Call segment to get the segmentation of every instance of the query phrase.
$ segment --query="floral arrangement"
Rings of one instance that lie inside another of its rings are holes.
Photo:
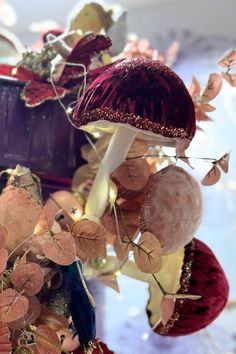
[[[9,354],[113,353],[96,337],[95,314],[95,303],[86,283],[87,279],[95,278],[119,292],[118,273],[148,283],[150,295],[146,310],[151,328],[160,335],[178,336],[193,333],[209,325],[219,314],[227,303],[229,286],[222,267],[209,247],[195,237],[202,215],[201,191],[197,181],[183,168],[176,165],[179,159],[190,165],[191,159],[185,152],[194,137],[198,123],[211,120],[209,114],[216,108],[210,103],[220,92],[223,78],[235,87],[235,74],[231,71],[236,65],[236,50],[230,50],[220,59],[219,64],[224,70],[223,74],[211,73],[203,90],[195,77],[188,89],[170,67],[175,56],[167,55],[169,66],[146,55],[122,59],[90,71],[91,58],[98,55],[112,44],[104,35],[86,35],[76,43],[73,49],[68,49],[66,42],[55,41],[58,47],[44,47],[40,53],[28,53],[17,67],[0,66],[1,74],[27,81],[22,97],[28,106],[35,106],[48,99],[60,99],[66,94],[80,93],[74,109],[67,112],[73,126],[85,132],[89,143],[81,148],[81,155],[87,163],[79,167],[72,180],[71,192],[59,191],[51,194],[45,202],[42,197],[40,181],[28,168],[20,166],[2,172],[0,178],[0,353]],[[222,171],[228,173],[229,153],[219,158],[203,158],[213,165],[203,180],[201,184],[208,186],[218,182]],[[51,59],[59,54],[62,58],[66,50],[64,62],[52,81]],[[82,66],[66,67],[70,62],[76,62]],[[172,148],[173,155],[166,154],[166,146]],[[42,58],[46,58],[46,65],[42,68]],[[84,83],[88,71],[88,82]]]

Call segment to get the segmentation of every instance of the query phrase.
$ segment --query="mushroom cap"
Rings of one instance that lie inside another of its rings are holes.
[[[228,281],[222,268],[211,249],[199,240],[195,239],[185,247],[185,254],[180,283],[180,287],[177,293],[181,294],[186,293],[194,295],[202,295],[199,300],[182,299],[177,299],[175,303],[175,309],[171,318],[167,323],[165,327],[160,323],[155,327],[154,331],[159,334],[169,336],[177,336],[188,335],[204,328],[217,318],[227,303],[229,290]],[[153,311],[150,307],[150,300],[147,306],[147,312],[150,324],[154,325]]]
[[[155,235],[161,243],[162,249],[162,253],[166,255],[174,252],[187,244],[192,240],[201,220],[202,203],[201,192],[200,188],[196,180],[182,168],[171,165],[150,176],[146,187],[145,198],[140,213],[140,228],[141,232],[149,231]]]
[[[182,80],[168,67],[158,61],[147,59],[140,58],[128,60],[129,59],[119,60],[106,68],[98,70],[99,75],[91,82],[84,94],[80,99],[75,109],[73,116],[73,122],[77,127],[93,133],[94,125],[98,128],[112,132],[111,123],[127,124],[137,129],[153,135],[157,135],[165,138],[167,145],[171,145],[171,139],[176,138],[191,140],[195,134],[196,126],[194,104]]]

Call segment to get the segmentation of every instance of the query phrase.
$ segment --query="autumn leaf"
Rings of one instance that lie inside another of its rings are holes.
[[[0,249],[0,277],[3,274],[6,268],[8,257],[8,253],[6,249],[5,248],[1,248],[3,249]]]
[[[143,190],[147,183],[150,175],[151,174],[149,164],[143,159],[135,159],[133,160],[127,160],[114,171],[110,177],[113,182],[117,185],[119,195],[125,198],[132,198]]]
[[[194,75],[192,78],[192,81],[188,89],[189,93],[193,99],[194,101],[200,97],[201,90],[201,86],[199,82]]]
[[[218,63],[221,67],[227,68],[231,68],[235,66],[236,66],[236,50],[230,49],[224,53],[220,59]]]
[[[139,139],[135,139],[130,148],[127,157],[129,158],[133,158],[138,156],[142,156],[148,153],[149,147],[147,141],[146,141]]]
[[[46,204],[42,209],[40,214],[39,219],[35,228],[35,234],[39,236],[43,236],[46,233],[51,230],[54,222],[56,211],[56,207],[52,204]]]
[[[83,257],[95,258],[96,257],[103,254],[105,252],[106,242],[105,231],[103,227],[92,221],[86,219],[82,219],[77,222],[72,229],[72,233],[76,242],[77,252],[79,258],[82,252]]]
[[[162,260],[161,245],[159,241],[152,233],[148,232],[144,232],[141,236],[138,243],[134,249],[134,259],[137,266],[142,272],[147,273],[156,273],[160,271],[162,264]]]
[[[23,328],[28,324],[34,323],[38,318],[40,315],[41,309],[41,305],[39,301],[36,296],[31,296],[33,297],[27,297],[27,298],[29,302],[29,306],[27,311],[25,315],[17,320],[12,322],[8,322],[8,327],[15,330],[15,329],[19,329]]]
[[[203,92],[202,97],[202,101],[204,102],[208,102],[215,98],[219,93],[221,89],[222,85],[222,79],[220,75],[216,73],[211,73],[209,76],[207,84],[205,89]]]
[[[221,173],[219,169],[215,164],[202,180],[201,183],[202,185],[207,186],[213,185],[217,183],[219,180],[221,176]]]
[[[11,322],[16,320],[25,315],[27,311],[29,306],[29,302],[27,298],[26,297],[19,294],[13,289],[8,288],[1,293],[0,294],[0,317],[3,322]]]
[[[0,224],[0,249],[3,248],[7,247],[6,246],[7,235],[7,231],[5,227]]]
[[[163,325],[165,326],[168,321],[169,321],[172,316],[174,312],[175,306],[175,300],[172,298],[168,298],[164,296],[163,297],[161,301],[160,306],[161,320]]]
[[[9,330],[7,326],[1,321],[0,322],[0,353],[3,354],[10,354],[12,350],[12,345],[11,345],[9,337],[10,337]]]
[[[233,74],[225,73],[224,72],[223,77],[232,87],[236,87],[236,74]]]
[[[218,160],[216,164],[221,167],[222,170],[226,173],[228,173],[229,165],[229,161],[230,155],[231,154],[227,153],[225,154]]]
[[[117,257],[120,261],[124,261],[128,259],[129,252],[131,249],[131,245],[129,242],[128,238],[123,238],[122,240],[118,237],[116,237],[113,244],[113,247],[116,253]]]
[[[36,354],[61,354],[61,346],[60,341],[56,333],[53,329],[48,326],[44,325],[42,325],[37,328],[36,335],[36,342],[35,344]]]
[[[46,257],[56,263],[62,265],[70,265],[75,260],[76,256],[76,245],[74,240],[72,236],[69,232],[63,231],[61,232],[56,234],[52,237],[49,238],[45,243],[43,247],[44,252]]]
[[[35,263],[25,263],[27,264],[18,265],[14,271],[12,273],[10,277],[11,281],[15,288],[19,289],[20,291],[24,291],[25,295],[33,296],[37,294],[41,289],[43,285],[43,279],[44,277],[42,268],[37,264]]]

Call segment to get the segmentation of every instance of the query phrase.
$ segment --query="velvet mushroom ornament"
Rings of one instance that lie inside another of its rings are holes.
[[[147,308],[147,312],[150,324],[156,333],[166,336],[179,336],[191,334],[204,328],[214,321],[225,307],[228,299],[229,287],[227,279],[222,268],[211,249],[199,240],[195,239],[185,247],[184,254],[184,258],[180,274],[179,287],[176,294],[189,294],[200,295],[201,299],[195,300],[176,296],[173,313],[164,325],[161,316],[160,305],[161,301],[159,296],[160,290],[150,285],[150,296]],[[178,269],[175,270],[176,276]],[[176,284],[176,280],[172,283]]]
[[[196,127],[194,106],[191,98],[182,80],[169,68],[158,61],[143,59],[120,60],[104,69],[99,69],[99,74],[89,86],[79,101],[73,115],[73,125],[91,134],[104,132],[113,134],[97,174],[86,204],[85,213],[88,218],[92,218],[98,221],[104,213],[108,199],[109,191],[109,175],[125,161],[129,150],[135,138],[146,140],[156,145],[177,147],[177,151],[186,149],[195,133]]]
[[[140,228],[141,232],[149,231],[157,237],[161,244],[162,248],[162,254],[170,254],[189,243],[192,239],[200,223],[202,207],[202,201],[200,188],[196,180],[182,168],[171,165],[150,176],[145,192],[145,198],[140,213]]]

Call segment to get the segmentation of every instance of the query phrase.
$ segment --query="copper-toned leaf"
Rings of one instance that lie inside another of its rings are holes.
[[[128,259],[129,251],[131,250],[131,246],[128,242],[128,238],[123,238],[122,240],[118,237],[116,237],[113,244],[114,249],[116,253],[117,257],[120,261],[124,261]]]
[[[3,322],[11,322],[18,319],[26,314],[27,311],[29,306],[29,302],[27,298],[26,297],[19,294],[13,289],[8,288],[1,293],[0,294],[0,317]]]
[[[207,186],[213,185],[217,183],[219,180],[221,176],[221,173],[219,169],[215,164],[211,169],[201,181],[202,185]]]
[[[46,241],[43,248],[44,250],[45,256],[54,262],[61,265],[69,265],[75,260],[76,254],[76,247],[75,242],[72,236],[69,232],[61,231],[63,232],[58,233]]]
[[[218,63],[221,67],[231,68],[232,67],[236,66],[236,50],[230,49],[224,53],[220,59]]]
[[[42,325],[37,328],[36,335],[36,343],[35,347],[36,351],[37,354],[61,354],[61,346],[60,341],[56,333],[53,329],[48,326],[44,325]]]
[[[53,225],[55,217],[56,212],[56,208],[55,205],[51,204],[46,204],[42,209],[40,214],[39,219],[35,228],[35,234],[39,236],[41,236],[50,231]]]
[[[201,86],[198,80],[197,80],[195,76],[193,76],[192,79],[192,81],[188,89],[189,92],[194,101],[200,96],[201,90]]]
[[[29,302],[29,306],[27,311],[25,315],[17,320],[12,322],[8,322],[8,327],[15,330],[15,329],[19,329],[23,328],[28,324],[34,323],[38,318],[40,315],[41,309],[41,305],[39,301],[36,296],[31,296],[33,297],[27,297]]]
[[[8,233],[7,238],[7,248],[9,253],[18,247],[17,251],[14,255],[19,255],[24,253],[25,249],[24,250],[25,245],[24,243],[20,249],[19,245],[31,235],[34,233],[34,229],[40,214],[41,206],[32,198],[30,193],[23,189],[10,186],[6,187],[0,196],[0,224],[6,228]]]
[[[199,105],[199,109],[205,112],[211,112],[215,111],[216,108],[210,104],[208,103],[203,103]]]
[[[1,225],[0,226],[0,249],[3,248],[7,247],[6,246],[7,232],[7,231],[5,227]]]
[[[213,73],[209,75],[209,77],[206,88],[205,89],[203,92],[202,97],[203,102],[208,102],[215,98],[219,93],[221,89],[222,85],[222,76],[216,73]]]
[[[8,257],[8,253],[6,249],[5,248],[1,248],[3,249],[0,249],[0,277],[1,275],[4,271],[5,271],[7,263]]]
[[[219,165],[224,172],[227,173],[228,173],[229,165],[229,161],[230,155],[231,154],[227,153],[225,154],[217,161],[217,165]]]
[[[132,158],[145,155],[148,151],[149,147],[146,141],[139,139],[135,139],[130,148],[127,156],[128,158]]]
[[[23,264],[16,267],[16,268],[12,273],[10,277],[12,283],[13,283],[14,287],[20,290],[20,291],[24,291],[24,293],[30,296],[33,296],[37,294],[41,289],[43,285],[43,273],[42,269],[38,264],[34,263],[26,263],[28,264]]]
[[[120,235],[122,238],[128,236],[132,238],[139,226],[139,207],[138,205],[137,210],[138,211],[122,210],[117,210],[117,214],[119,230]],[[117,229],[116,220],[114,216],[114,212],[108,213],[110,212],[105,212],[105,213],[102,218],[101,221],[104,227],[111,233],[115,235],[117,235]],[[134,207],[135,209],[135,204]]]
[[[119,293],[120,292],[119,285],[117,279],[117,277],[113,274],[102,274],[99,276],[99,280],[103,282],[105,285],[111,288],[117,292]]]
[[[10,342],[9,335],[9,331],[7,326],[1,321],[0,322],[0,353],[3,354],[10,354],[12,350],[12,346]]]
[[[143,190],[147,183],[150,175],[151,174],[149,164],[143,159],[136,159],[134,160],[127,160],[112,173],[111,178],[118,187],[119,195],[126,198],[131,198],[135,195],[134,192],[139,192]]]
[[[93,170],[90,165],[86,164],[87,165],[83,165],[78,168],[73,176],[72,183],[72,190],[75,191],[81,184],[86,182],[86,181],[94,178],[96,171]]]
[[[226,73],[222,75],[224,76],[223,77],[231,86],[236,87],[236,74],[232,74]]]
[[[159,241],[152,233],[148,232],[144,232],[141,236],[137,245],[134,249],[134,258],[137,265],[140,270],[145,273],[156,273],[161,270],[162,264],[162,260],[161,245]]]
[[[198,110],[196,110],[196,120],[200,122],[201,121],[213,121],[213,119],[207,115],[204,111]]]
[[[82,219],[77,222],[74,226],[72,232],[75,237],[75,239],[77,250],[77,254],[80,258],[81,251],[83,257],[85,256],[90,258],[94,258],[101,255],[105,252],[106,242],[105,231],[103,227],[92,221],[86,219]]]
[[[36,323],[38,326],[42,325],[46,325],[51,327],[54,331],[59,331],[60,329],[64,329],[69,327],[69,323],[67,319],[65,317],[61,316],[50,310],[46,307],[45,306],[41,306],[41,310],[40,315],[36,322]]]
[[[161,319],[163,325],[165,326],[168,321],[169,321],[172,316],[174,312],[175,306],[175,300],[172,298],[167,298],[164,296],[161,301],[160,305]]]

